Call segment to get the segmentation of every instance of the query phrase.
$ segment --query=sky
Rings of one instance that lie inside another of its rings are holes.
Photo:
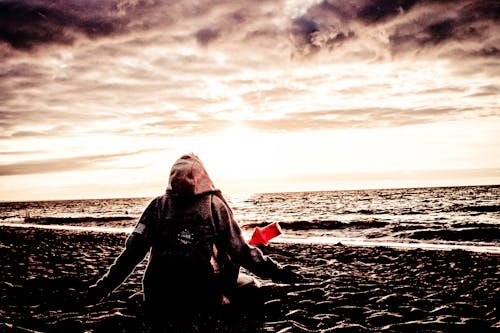
[[[242,193],[493,184],[500,184],[500,1],[422,0],[239,1],[95,0],[0,0],[0,201],[155,196],[164,193],[172,163],[184,153],[193,152],[201,158],[216,186],[226,193]]]

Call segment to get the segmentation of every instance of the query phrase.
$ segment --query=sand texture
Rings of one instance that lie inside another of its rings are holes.
[[[500,274],[499,269],[500,255],[459,251],[396,250],[387,248],[286,244],[273,243],[263,250],[280,262],[296,265],[304,280],[296,285],[279,285],[263,279],[265,297],[262,307],[263,320],[252,322],[243,320],[245,314],[238,314],[238,320],[222,320],[218,331],[225,332],[416,332],[500,332]],[[3,227],[0,232],[0,332],[147,332],[148,326],[144,320],[141,292],[141,281],[146,262],[141,263],[123,285],[97,305],[84,306],[78,302],[82,291],[101,276],[121,251],[126,235],[122,234],[75,232]]]

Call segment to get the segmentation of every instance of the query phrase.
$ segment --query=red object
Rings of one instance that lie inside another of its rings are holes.
[[[254,230],[253,234],[249,242],[250,245],[258,246],[261,245],[267,245],[269,240],[281,234],[281,228],[277,222],[275,222],[270,224],[263,228],[256,227]]]

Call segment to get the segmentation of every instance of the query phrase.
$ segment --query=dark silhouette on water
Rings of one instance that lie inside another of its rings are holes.
[[[232,312],[246,309],[257,319],[262,310],[258,281],[251,276],[240,273],[240,265],[258,276],[281,282],[293,282],[298,278],[289,266],[283,266],[263,253],[258,247],[251,246],[245,241],[228,205],[219,190],[215,188],[199,158],[191,153],[179,158],[172,167],[166,194],[155,198],[145,210],[135,228],[126,241],[125,248],[110,267],[107,273],[88,289],[86,303],[98,302],[119,286],[150,251],[149,262],[143,278],[143,288],[146,314],[155,332],[163,332],[169,329],[205,332],[222,325],[220,319],[235,316],[235,320],[240,320],[240,315]]]

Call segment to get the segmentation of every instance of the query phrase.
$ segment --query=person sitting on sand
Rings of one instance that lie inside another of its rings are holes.
[[[178,317],[186,318],[187,314],[204,313],[214,309],[220,305],[232,302],[241,286],[248,288],[259,288],[259,283],[253,278],[240,272],[240,265],[261,278],[269,278],[276,282],[292,283],[299,277],[289,266],[280,264],[262,252],[259,248],[249,245],[243,237],[240,229],[231,211],[220,190],[216,189],[211,180],[200,159],[195,154],[187,154],[180,157],[172,166],[166,193],[154,199],[145,210],[132,233],[127,238],[124,249],[111,266],[105,275],[89,288],[87,298],[92,302],[98,302],[108,295],[121,284],[151,249],[149,262],[143,278],[143,294],[147,315],[152,321],[154,327],[162,327],[167,317]]]

